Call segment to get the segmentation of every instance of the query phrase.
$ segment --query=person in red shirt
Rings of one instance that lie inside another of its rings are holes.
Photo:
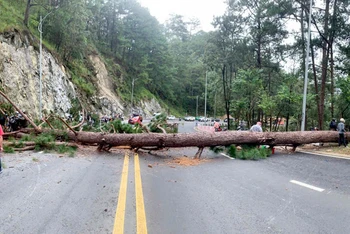
[[[216,121],[215,120],[214,126],[215,132],[220,131],[221,131],[220,123]]]
[[[129,120],[130,125],[131,124],[136,124],[137,123],[142,126],[142,123],[143,119],[141,115],[139,115],[141,116],[137,115],[133,117]]]
[[[0,127],[0,150],[2,153],[3,149],[3,137],[4,133],[1,124]],[[1,154],[0,157],[0,174],[2,171],[1,158]]]

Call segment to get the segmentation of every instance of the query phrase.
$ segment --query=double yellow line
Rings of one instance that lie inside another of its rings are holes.
[[[113,234],[123,234],[124,232],[125,215],[126,205],[127,182],[128,174],[129,160],[129,156],[130,155],[126,154],[124,159],[124,163],[123,167],[121,180],[116,213],[113,231]],[[146,216],[144,207],[144,203],[142,187],[139,159],[138,154],[135,154],[134,157],[135,182],[136,206],[136,216],[137,234],[147,234],[147,227]]]

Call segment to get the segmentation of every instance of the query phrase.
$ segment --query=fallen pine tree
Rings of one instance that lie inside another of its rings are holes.
[[[90,132],[78,132],[42,129],[40,133],[45,133],[49,132],[57,137],[64,137],[67,141],[88,145],[98,145],[98,150],[103,150],[107,151],[113,147],[122,146],[128,146],[134,149],[151,149],[153,150],[166,148],[193,147],[198,147],[199,150],[196,156],[199,157],[204,147],[248,144],[276,146],[281,145],[286,145],[296,147],[303,144],[318,143],[337,142],[338,138],[338,133],[334,131],[318,131],[274,132],[255,133],[247,131],[234,131],[216,132],[210,133],[206,132],[184,133],[171,134],[161,133],[122,134]],[[35,131],[34,129],[22,129],[27,133]]]
[[[120,146],[128,146],[134,149],[159,149],[175,147],[199,147],[196,157],[200,157],[204,147],[238,145],[244,144],[267,145],[271,146],[286,145],[296,147],[303,144],[318,143],[337,142],[339,134],[335,131],[306,131],[284,132],[271,132],[255,133],[247,131],[234,131],[212,132],[178,133],[152,133],[126,134],[91,132],[78,131],[76,129],[82,125],[83,121],[75,126],[69,126],[63,119],[59,118],[68,130],[55,130],[49,123],[49,117],[42,119],[52,128],[49,129],[38,126],[31,120],[10,100],[0,90],[0,94],[4,96],[28,121],[34,127],[31,129],[22,129],[17,132],[9,133],[10,135],[20,137],[26,134],[34,133],[36,134],[49,133],[55,136],[55,139],[62,139],[76,143],[94,145],[98,144],[98,150],[103,150],[107,151],[113,147]]]
[[[69,139],[79,143],[90,144],[96,143],[110,145],[111,147],[116,146],[129,146],[133,148],[148,147],[157,147],[161,148],[168,147],[206,147],[222,145],[222,146],[234,144],[251,144],[277,146],[278,145],[291,145],[296,146],[304,144],[315,143],[337,142],[338,138],[338,133],[334,131],[306,131],[284,132],[273,132],[255,133],[247,131],[226,131],[224,132],[218,132],[210,133],[206,132],[184,133],[171,134],[157,133],[127,134],[109,134],[90,132],[78,132],[75,134],[71,132],[67,132]]]

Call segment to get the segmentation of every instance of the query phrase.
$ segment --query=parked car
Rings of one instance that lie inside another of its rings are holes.
[[[195,117],[191,116],[187,116],[183,118],[185,119],[183,120],[188,121],[195,121]]]
[[[209,122],[210,120],[210,118],[202,117],[200,117],[199,120],[201,122]]]
[[[233,122],[234,120],[234,118],[230,118],[230,122]],[[224,122],[227,122],[228,119],[226,118],[225,117]]]
[[[177,118],[175,116],[171,115],[167,116],[167,119],[170,120],[175,120]]]

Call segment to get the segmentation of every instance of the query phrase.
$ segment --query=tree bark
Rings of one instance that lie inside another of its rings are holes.
[[[321,84],[320,97],[318,119],[319,117],[319,129],[323,129],[324,118],[325,108],[326,85],[327,75],[327,71],[329,55],[329,44],[327,40],[329,39],[329,16],[330,0],[326,0],[325,2],[326,6],[324,20],[324,30],[322,46],[322,67]]]
[[[313,143],[338,142],[338,132],[334,131],[314,131],[278,132],[271,132],[257,133],[246,131],[225,131],[223,132],[203,132],[189,133],[167,134],[162,133],[142,134],[107,134],[91,132],[80,132],[76,135],[70,132],[68,134],[69,138],[74,141],[86,144],[94,144],[114,146],[129,146],[134,148],[147,147],[156,147],[160,148],[171,147],[198,147],[223,146],[234,144],[244,144],[277,145],[297,145]]]
[[[332,24],[331,29],[330,37],[329,42],[330,53],[331,58],[330,62],[331,74],[331,91],[330,89],[331,95],[331,116],[333,119],[334,115],[334,52],[333,48],[334,44],[334,40],[336,31],[337,10],[337,0],[335,0],[333,6]]]
[[[25,10],[24,21],[23,21],[25,26],[29,27],[28,26],[29,18],[30,14],[31,0],[27,0],[27,5]]]

